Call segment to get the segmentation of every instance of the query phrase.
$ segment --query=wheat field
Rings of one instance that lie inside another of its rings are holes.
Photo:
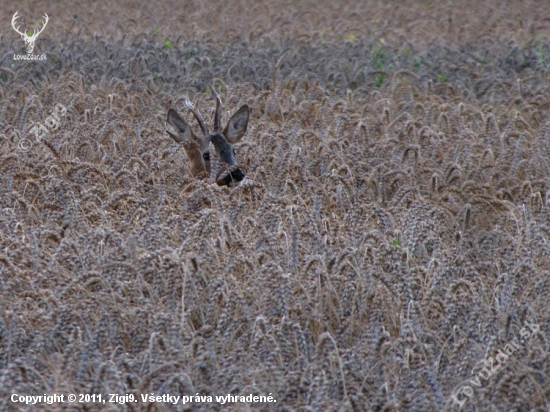
[[[17,3],[1,1],[0,57],[0,411],[550,411],[550,3],[541,1],[351,1],[238,0],[211,4],[194,0],[110,3],[99,1],[68,5],[57,2],[23,0]],[[244,103],[252,109],[247,134],[235,147],[246,179],[236,188],[219,187],[207,179],[193,179],[185,153],[165,131],[166,113],[176,107],[198,134],[200,129],[183,103],[189,94],[211,124],[215,105],[208,98],[213,87],[223,99],[223,124]],[[34,54],[47,54],[47,61],[14,61],[14,54],[25,54],[24,43],[9,24],[17,9],[22,27],[34,27],[46,12],[50,21],[37,39]],[[82,402],[24,403],[26,396],[83,394]],[[45,126],[59,107],[66,108],[57,128],[37,139],[30,128]],[[241,400],[249,395],[265,397],[263,402]],[[181,397],[177,403],[166,401],[168,395]]]

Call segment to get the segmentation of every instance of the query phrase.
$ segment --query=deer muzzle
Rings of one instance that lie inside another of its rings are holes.
[[[244,179],[245,175],[239,167],[234,167],[230,169],[223,168],[218,174],[216,178],[216,183],[220,186],[227,186],[231,187],[239,185],[242,180]]]

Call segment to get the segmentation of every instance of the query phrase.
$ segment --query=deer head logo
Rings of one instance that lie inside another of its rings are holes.
[[[25,43],[26,50],[27,54],[31,54],[34,48],[35,42],[39,34],[43,31],[47,24],[49,19],[47,14],[44,15],[44,19],[42,28],[37,30],[33,30],[33,34],[30,36],[23,32],[19,31],[19,26],[16,27],[16,21],[18,17],[18,10],[13,16],[12,21],[12,26],[16,32],[20,34]]]
[[[186,106],[193,114],[201,127],[204,137],[197,137],[189,125],[174,109],[170,109],[167,116],[167,122],[175,129],[175,133],[167,129],[166,132],[178,143],[182,144],[190,163],[191,174],[196,177],[202,174],[209,175],[213,172],[216,183],[220,186],[237,186],[245,176],[238,164],[236,158],[236,152],[232,145],[238,142],[246,132],[249,116],[249,109],[247,105],[242,106],[231,118],[223,131],[221,127],[222,104],[220,98],[212,88],[212,96],[216,101],[216,107],[214,123],[214,132],[210,133],[201,115],[191,102],[186,97]],[[221,168],[216,172],[214,168],[211,164],[211,145],[221,164]]]

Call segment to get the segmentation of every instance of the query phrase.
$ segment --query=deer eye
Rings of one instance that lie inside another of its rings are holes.
[[[210,161],[210,154],[209,152],[205,152],[203,155],[203,159],[206,161]]]

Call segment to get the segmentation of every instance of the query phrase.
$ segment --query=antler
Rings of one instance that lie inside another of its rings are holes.
[[[216,99],[216,107],[215,118],[214,123],[215,133],[220,133],[221,131],[221,126],[222,104],[221,100],[219,96],[216,92],[212,86],[212,97]]]
[[[199,110],[196,110],[194,106],[189,99],[187,95],[185,98],[185,103],[186,105],[191,111],[194,115],[198,122],[205,136],[209,136],[209,132],[207,127],[202,117],[198,111]]]
[[[47,24],[49,20],[49,18],[47,14],[45,13],[43,17],[44,17],[45,20],[43,25],[41,29],[36,31],[33,33],[33,37],[35,37],[37,36],[43,31]]]
[[[25,36],[26,38],[26,33],[24,33],[18,30],[19,26],[16,27],[15,25],[16,21],[19,16],[18,15],[18,11],[16,11],[12,18],[11,24],[15,31],[22,36]]]
[[[32,36],[29,36],[24,32],[19,31],[19,26],[15,27],[16,20],[21,16],[18,16],[18,11],[16,11],[12,18],[12,26],[16,32],[25,38],[35,39],[44,29],[48,23],[49,19],[48,15],[45,12],[44,18],[44,22],[42,28],[35,31],[34,31]]]

